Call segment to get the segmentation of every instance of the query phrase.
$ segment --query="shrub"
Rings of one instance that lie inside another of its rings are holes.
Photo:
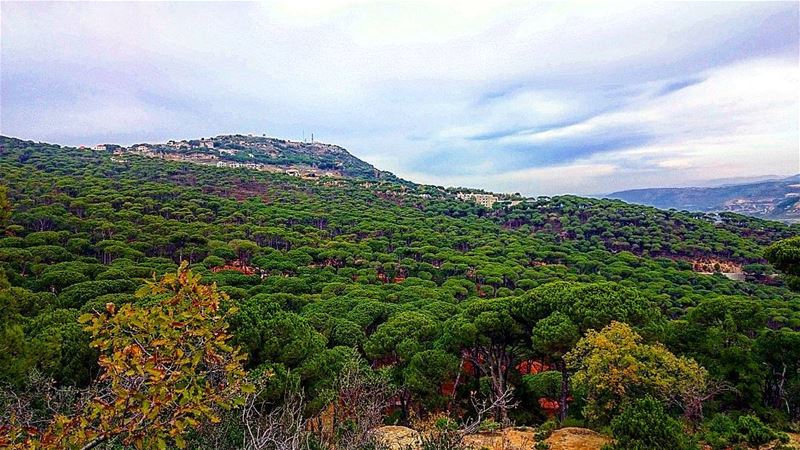
[[[680,422],[667,414],[662,404],[654,398],[648,396],[630,404],[616,417],[611,421],[611,428],[615,443],[605,448],[616,450],[688,450],[697,448],[684,431]]]
[[[469,449],[463,440],[463,436],[457,430],[449,429],[442,429],[423,434],[420,439],[420,450],[464,450]]]
[[[747,415],[741,416],[736,420],[724,414],[719,413],[712,417],[705,425],[702,437],[705,442],[715,450],[720,450],[744,443],[757,447],[770,442],[776,438],[780,439],[782,437],[766,425],[757,417],[752,415]]]
[[[744,436],[747,443],[754,446],[759,446],[768,443],[777,437],[776,433],[761,421],[758,417],[751,415],[739,416],[737,423],[738,423],[739,432]]]
[[[496,432],[502,428],[501,424],[491,419],[486,419],[480,423],[479,430],[481,432]]]
[[[556,420],[552,419],[547,421],[540,425],[537,429],[537,434],[542,433],[545,438],[551,436],[549,435],[559,427],[559,423]]]
[[[736,422],[731,418],[724,414],[720,413],[713,416],[705,425],[702,435],[702,439],[715,450],[721,450],[729,447],[735,443],[741,442],[743,438],[738,432],[738,427]]]

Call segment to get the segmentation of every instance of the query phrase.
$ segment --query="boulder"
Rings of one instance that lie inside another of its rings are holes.
[[[401,426],[384,426],[375,429],[375,435],[378,440],[386,445],[392,450],[420,449],[420,436],[418,432],[409,428]]]
[[[583,428],[571,427],[566,427],[555,431],[545,441],[550,444],[550,450],[599,450],[606,444],[612,442],[609,438],[601,434],[591,430]]]

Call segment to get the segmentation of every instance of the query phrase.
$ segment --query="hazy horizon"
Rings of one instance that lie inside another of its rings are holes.
[[[635,5],[583,3],[524,4],[372,3],[356,2],[294,3],[1,3],[0,92],[0,134],[66,145],[150,142],[239,133],[298,140],[313,133],[318,141],[340,145],[361,159],[411,181],[535,195],[608,193],[625,189],[697,185],[704,182],[766,175],[787,176],[800,172],[800,69],[798,65],[799,3],[668,3]]]

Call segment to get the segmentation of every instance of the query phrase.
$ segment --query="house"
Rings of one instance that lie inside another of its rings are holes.
[[[216,167],[241,168],[243,165],[242,163],[226,161],[219,161],[216,163]]]
[[[463,201],[471,200],[478,204],[487,208],[491,208],[498,200],[496,196],[489,194],[465,193],[459,192],[456,197]]]
[[[153,158],[160,157],[158,158],[163,158],[163,153],[154,150],[149,148],[145,148],[144,150],[135,150],[134,153],[137,153],[142,156]]]
[[[209,161],[216,160],[219,158],[215,155],[202,153],[193,153],[188,155],[188,159],[195,161]]]
[[[121,148],[121,146],[114,144],[99,144],[95,146],[94,145],[94,150],[101,151],[113,151]]]
[[[175,148],[182,149],[180,148],[187,149],[191,147],[189,143],[185,140],[179,141],[169,140],[166,145]]]

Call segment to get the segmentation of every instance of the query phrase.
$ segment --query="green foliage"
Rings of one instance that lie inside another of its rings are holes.
[[[727,415],[722,413],[718,413],[705,423],[701,437],[704,442],[712,447],[713,450],[723,450],[731,446],[744,440],[744,437],[739,433],[736,421],[731,418]]]
[[[565,357],[569,365],[576,370],[574,382],[587,390],[587,405],[584,412],[588,418],[601,422],[605,419],[616,416],[627,402],[648,395],[664,400],[677,399],[689,403],[694,392],[702,392],[707,382],[707,372],[693,360],[676,356],[660,344],[644,344],[640,336],[627,325],[619,322],[614,322],[599,332],[592,330]]]
[[[648,396],[631,403],[617,416],[611,422],[611,429],[614,443],[606,447],[610,450],[689,450],[697,448],[696,444],[686,435],[679,421],[669,416],[660,401]]]
[[[98,281],[89,281],[73,284],[63,290],[58,297],[58,306],[66,308],[77,308],[83,305],[87,302],[102,295],[114,293],[129,293],[134,291],[138,285],[136,282],[128,280],[100,280]]]
[[[200,284],[200,277],[187,270],[184,263],[178,271],[140,289],[139,296],[152,296],[157,302],[152,306],[123,305],[118,311],[113,303],[108,304],[104,313],[81,315],[80,320],[92,337],[91,346],[100,352],[99,364],[102,372],[98,380],[106,390],[103,396],[95,395],[85,400],[73,416],[57,414],[42,432],[10,426],[2,437],[13,448],[91,448],[104,441],[119,439],[122,444],[138,448],[166,448],[167,444],[182,448],[186,447],[184,432],[205,423],[219,423],[221,410],[241,404],[243,391],[253,390],[244,381],[245,373],[241,366],[244,357],[228,343],[226,313],[220,310],[220,303],[226,299],[215,287]],[[74,319],[64,324],[76,324]]]
[[[184,261],[205,284],[217,284],[225,308],[239,308],[230,318],[232,342],[248,355],[247,368],[275,376],[275,387],[264,397],[279,403],[280,386],[297,385],[303,390],[308,414],[329,408],[337,372],[355,356],[396,386],[400,421],[419,413],[446,408],[473,415],[471,393],[496,401],[509,389],[508,405],[490,412],[499,423],[511,418],[531,425],[544,417],[537,398],[555,398],[571,405],[562,424],[579,417],[586,397],[596,423],[607,423],[634,397],[648,394],[693,409],[692,421],[722,410],[737,416],[754,410],[769,424],[800,420],[800,344],[800,298],[770,274],[779,269],[790,282],[792,246],[800,227],[727,214],[710,215],[658,210],[611,200],[565,196],[532,198],[514,207],[484,208],[454,199],[454,191],[381,178],[306,180],[260,171],[221,169],[132,156],[125,163],[111,162],[107,154],[2,137],[0,183],[14,208],[1,207],[3,235],[0,239],[0,378],[21,393],[26,372],[41,371],[63,387],[91,385],[101,372],[89,334],[73,322],[83,313],[102,313],[107,303],[131,309],[156,307],[160,296],[135,297],[133,293],[145,282],[172,272]],[[710,263],[740,265],[750,273],[745,283],[692,271],[693,263],[708,259]],[[605,357],[599,345],[576,344],[615,322],[627,324],[630,339],[611,340]],[[556,370],[533,375],[517,370],[535,359]],[[569,352],[582,355],[565,366]],[[211,271],[228,263],[235,270]],[[767,244],[788,240],[765,252]]]
[[[457,357],[441,350],[425,350],[414,355],[411,359],[404,375],[405,384],[423,400],[426,409],[434,410],[438,407],[443,407],[449,398],[442,396],[440,387],[445,382],[455,380],[459,366],[459,361]]]
[[[0,185],[0,227],[4,227],[6,226],[11,215],[12,207],[11,203],[8,197],[8,190],[6,186]]]
[[[767,248],[764,253],[766,259],[779,270],[783,271],[787,276],[787,282],[792,289],[796,290],[800,290],[800,236],[776,242]]]
[[[715,415],[708,421],[704,425],[701,435],[702,440],[716,450],[726,449],[739,444],[748,444],[754,447],[758,447],[779,438],[779,434],[763,423],[758,417],[751,415],[742,415],[735,419],[725,414],[720,413]]]
[[[521,381],[521,385],[527,395],[533,398],[559,398],[561,387],[561,373],[557,371],[546,371],[535,374],[524,375]]]
[[[788,274],[795,275],[800,275],[800,237],[795,237],[779,241],[766,248],[764,252],[766,259],[778,269]]]
[[[496,432],[502,428],[502,424],[497,422],[492,419],[486,419],[480,423],[478,428],[480,432]]]
[[[745,415],[739,417],[737,421],[739,431],[744,437],[747,443],[754,446],[759,446],[768,443],[777,437],[775,433],[767,426],[763,424],[759,418],[751,415]]]
[[[580,337],[578,327],[564,314],[557,311],[538,322],[533,329],[532,340],[534,350],[555,358],[560,358],[573,347]]]

